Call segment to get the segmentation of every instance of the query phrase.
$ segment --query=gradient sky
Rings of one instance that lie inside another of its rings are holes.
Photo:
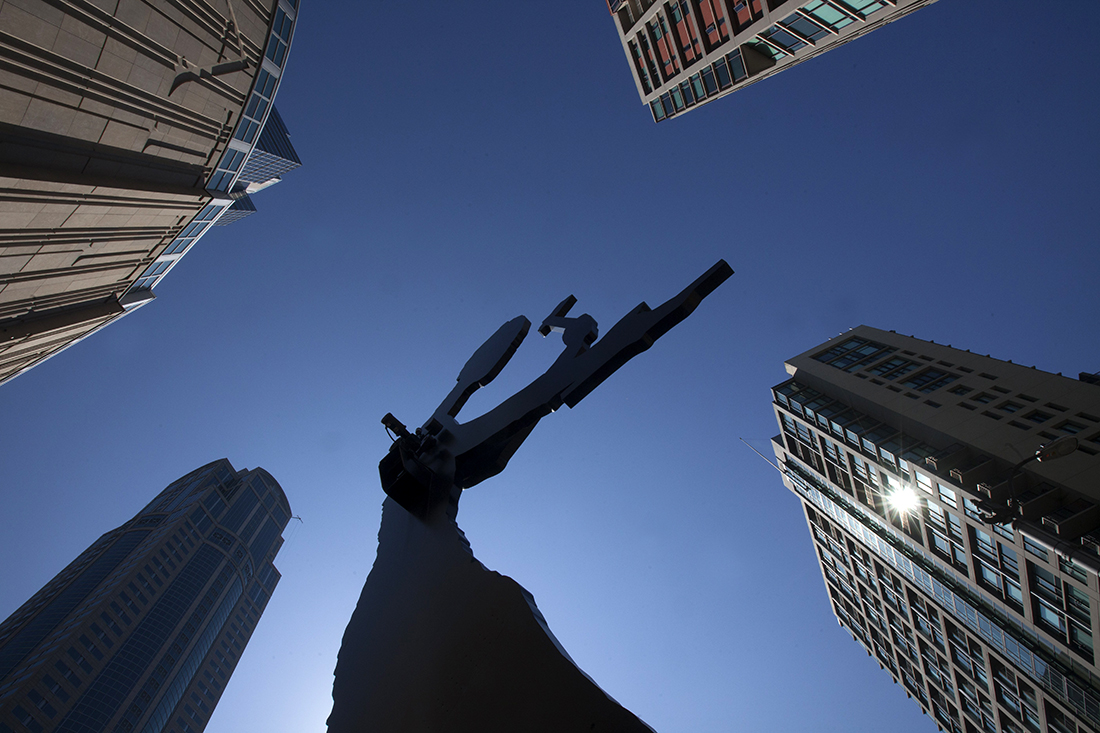
[[[767,389],[785,379],[783,361],[861,322],[1070,375],[1100,370],[1099,339],[1100,3],[1085,0],[1046,5],[1022,0],[945,0],[787,72],[658,126],[639,101],[611,18],[602,0],[568,3],[304,2],[278,105],[305,166],[255,197],[259,213],[208,235],[157,288],[157,301],[1,388],[0,484],[7,528],[0,534],[0,618],[8,615],[102,533],[125,521],[167,484],[208,461],[227,456],[237,468],[265,467],[282,483],[296,515],[276,563],[284,576],[207,731],[323,732],[339,641],[374,557],[382,497],[375,467],[390,443],[378,419],[389,410],[410,426],[427,420],[474,349],[504,321],[522,313],[537,323],[568,293],[606,329],[640,301],[659,304],[723,257],[738,271],[697,312],[572,409],[546,417],[502,474],[465,494],[458,519],[480,561],[525,585],[572,658],[607,692],[659,731],[933,731],[935,725],[835,622],[798,501],[739,437],[766,453],[776,426]],[[548,367],[561,343],[532,334],[500,378],[470,401],[463,418],[490,407]]]

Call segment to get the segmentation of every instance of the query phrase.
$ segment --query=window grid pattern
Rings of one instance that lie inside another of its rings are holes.
[[[737,0],[729,3],[729,12],[722,0],[696,0],[690,4],[680,0],[661,7],[649,20],[637,27],[628,41],[628,51],[640,85],[646,96],[665,86],[663,93],[649,103],[655,121],[660,122],[718,94],[781,60],[799,55],[835,40],[843,29],[864,24],[880,11],[895,5],[895,0],[812,0],[744,42],[767,65],[748,74],[741,60],[741,45],[734,49],[741,69],[740,75],[732,74],[733,63],[726,69],[724,60],[735,54],[722,54],[722,47],[730,41],[731,24],[735,34],[745,30],[764,17],[762,0]],[[704,57],[699,51],[700,39],[708,54],[719,53],[718,61],[710,60],[709,71],[717,83],[712,87],[705,75],[697,75],[689,81],[677,81],[681,74]],[[666,12],[670,12],[676,31],[670,32]],[[636,28],[632,19],[628,26]]]

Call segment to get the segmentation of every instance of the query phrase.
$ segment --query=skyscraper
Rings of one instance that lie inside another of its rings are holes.
[[[1100,728],[1100,675],[1094,649],[1100,610],[1097,574],[1100,564],[1100,388],[1093,374],[1074,379],[862,325],[786,362],[789,378],[771,391],[781,432],[772,442],[785,484],[801,501],[833,611],[839,622],[944,731],[1075,732]],[[1064,455],[1035,460],[1036,449],[1056,442]]]
[[[225,459],[210,463],[173,482],[131,520],[101,537],[0,625],[0,733],[54,731],[95,733],[119,731],[190,733],[203,730],[280,577],[273,564],[291,511],[285,495],[276,481],[263,469],[235,471]]]
[[[251,178],[242,174],[256,156],[270,163],[271,152],[260,142],[272,118],[278,153],[296,166],[299,162],[273,106],[286,63],[296,21],[298,0],[180,4],[166,0],[109,0],[102,2],[0,0],[0,52],[4,81],[0,88],[0,384],[10,379],[153,299],[153,288],[224,213],[256,210],[247,196],[279,178],[261,178],[272,166],[252,166]]]
[[[651,0],[608,0],[640,98],[650,107],[654,120],[659,122],[733,92],[854,39],[935,1],[931,0],[761,0],[672,0],[664,3]]]

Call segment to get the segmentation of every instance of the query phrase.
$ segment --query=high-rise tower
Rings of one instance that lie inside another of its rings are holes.
[[[247,195],[279,178],[271,165],[272,151],[264,135],[270,119],[275,152],[296,168],[298,160],[272,104],[281,82],[297,20],[298,0],[175,2],[168,0],[0,0],[0,250],[0,383],[5,382],[155,298],[152,289],[227,210],[234,211],[227,222],[255,210]]]
[[[0,731],[96,733],[122,731],[189,733],[203,730],[280,577],[273,563],[291,512],[285,495],[276,481],[263,469],[235,471],[227,459],[207,464],[171,484],[130,521],[105,534],[0,625]]]
[[[862,325],[786,362],[789,378],[771,391],[781,432],[772,442],[786,485],[801,501],[836,619],[941,728],[956,733],[983,731],[1075,733],[1100,729],[1100,676],[1095,647],[1100,617],[1100,385],[1094,374],[1074,379]]]
[[[743,0],[608,0],[640,97],[650,107],[654,120],[659,122],[733,92],[854,39],[935,1],[931,0]]]

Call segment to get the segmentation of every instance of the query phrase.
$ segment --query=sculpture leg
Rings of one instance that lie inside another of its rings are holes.
[[[335,674],[333,709],[328,721],[330,733],[383,733],[436,731],[531,732],[594,731],[652,733],[652,729],[604,693],[571,660],[548,629],[531,596],[513,580],[485,568],[475,558],[452,513],[441,512],[424,522],[414,518],[390,498],[384,502],[377,558],[346,631]]]

